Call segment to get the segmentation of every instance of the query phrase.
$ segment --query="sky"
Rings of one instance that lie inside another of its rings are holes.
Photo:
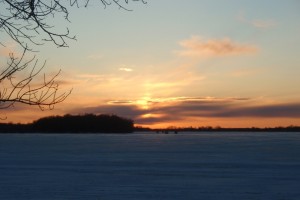
[[[27,123],[47,115],[82,114],[88,113],[101,114],[113,114],[133,119],[137,125],[158,128],[173,126],[182,127],[216,126],[229,127],[266,127],[300,125],[300,11],[300,1],[296,0],[225,0],[163,0],[148,0],[146,4],[131,2],[128,6],[132,11],[119,10],[117,6],[104,7],[97,1],[92,1],[87,8],[70,8],[70,22],[66,22],[58,18],[53,20],[56,30],[64,32],[68,26],[72,36],[76,35],[77,40],[68,40],[69,48],[58,48],[50,43],[36,47],[39,51],[34,53],[41,63],[46,60],[45,73],[50,75],[61,69],[62,71],[58,79],[63,92],[72,89],[71,95],[62,103],[56,105],[55,109],[42,111],[34,106],[17,105],[12,108],[1,111],[1,115],[6,117],[5,122],[16,122]],[[11,52],[19,49],[1,31],[1,41],[5,41]],[[0,53],[3,62],[8,50],[1,48]]]

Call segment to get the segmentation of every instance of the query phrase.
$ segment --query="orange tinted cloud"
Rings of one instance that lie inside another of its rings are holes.
[[[221,56],[236,55],[254,53],[258,50],[256,46],[246,44],[242,44],[235,42],[228,38],[220,39],[213,39],[205,40],[198,36],[192,36],[192,37],[186,40],[184,40],[179,43],[182,48],[183,46],[183,49],[177,53],[180,54],[178,55],[185,56],[203,57],[212,56]]]

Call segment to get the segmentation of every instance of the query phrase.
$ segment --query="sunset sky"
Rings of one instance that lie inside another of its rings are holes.
[[[92,1],[87,8],[70,8],[70,23],[58,19],[54,20],[57,31],[64,32],[67,25],[72,35],[76,35],[77,41],[68,40],[69,48],[58,48],[50,43],[35,47],[39,50],[36,54],[40,61],[47,60],[46,74],[52,74],[61,68],[62,72],[59,78],[62,90],[73,89],[72,94],[63,102],[50,111],[43,111],[31,106],[17,105],[13,108],[0,111],[7,119],[3,122],[30,122],[43,116],[53,115],[95,113],[115,114],[133,119],[137,125],[153,127],[186,126],[258,127],[300,125],[300,1],[293,0],[148,0],[147,4],[136,2],[127,5],[134,11],[124,11],[115,6],[105,8],[97,1]],[[1,41],[5,42],[11,51],[18,51],[18,47],[5,35],[0,31]],[[8,50],[0,49],[1,63],[5,61]]]

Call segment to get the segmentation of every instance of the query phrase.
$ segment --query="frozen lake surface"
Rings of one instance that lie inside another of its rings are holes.
[[[8,135],[0,134],[0,199],[7,200],[27,200],[53,199],[112,200],[173,200],[180,199],[191,200],[195,199],[212,200],[222,199],[253,200],[300,200],[300,133],[181,133],[179,134],[131,134],[125,135],[67,134],[63,135],[53,134],[12,134]]]

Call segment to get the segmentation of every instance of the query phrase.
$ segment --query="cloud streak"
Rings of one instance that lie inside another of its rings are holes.
[[[300,103],[272,104],[274,105],[253,105],[253,100],[246,98],[224,98],[224,99],[201,97],[197,98],[181,97],[173,97],[175,98],[159,99],[152,99],[147,102],[148,105],[146,109],[136,103],[140,100],[109,101],[110,103],[94,107],[73,110],[73,113],[104,113],[115,114],[134,119],[137,124],[151,125],[166,122],[173,122],[185,120],[189,118],[196,120],[199,118],[222,118],[226,119],[231,118],[275,118],[300,118]]]
[[[251,20],[247,19],[241,11],[238,16],[238,20],[244,23],[252,26],[258,29],[268,29],[273,27],[277,25],[276,24],[275,21],[271,20],[260,20],[262,19]]]
[[[119,68],[120,71],[131,72],[134,70],[130,68],[121,67],[123,68]]]
[[[182,56],[195,57],[211,57],[224,56],[241,55],[255,53],[258,51],[257,47],[247,44],[241,44],[232,40],[228,38],[220,39],[211,39],[205,40],[202,38],[198,36],[193,36],[190,38],[179,42],[180,45],[183,49],[179,51],[178,50],[178,54]]]

